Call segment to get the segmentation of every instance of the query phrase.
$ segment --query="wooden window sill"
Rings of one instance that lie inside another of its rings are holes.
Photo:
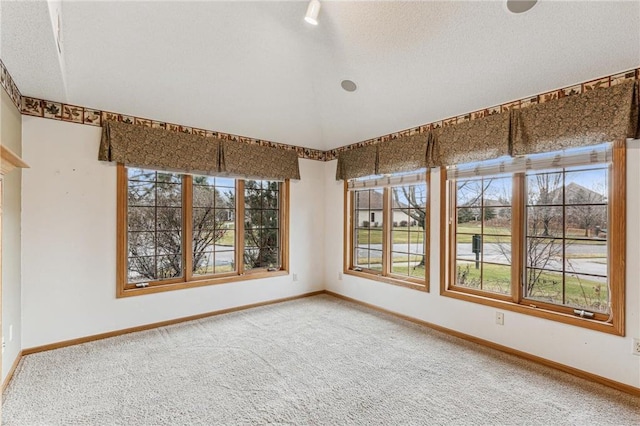
[[[289,274],[288,270],[269,271],[261,270],[260,271],[248,272],[242,275],[238,275],[201,279],[196,279],[189,281],[184,281],[176,283],[163,283],[151,284],[147,287],[139,288],[127,288],[117,293],[116,297],[120,298],[171,291],[213,285],[231,283],[259,279],[285,276]]]
[[[624,332],[619,325],[597,320],[578,317],[570,314],[555,311],[536,306],[519,304],[512,301],[502,300],[486,296],[477,295],[462,291],[458,291],[450,289],[446,289],[440,292],[442,296],[448,297],[469,302],[476,303],[500,309],[514,312],[581,327],[620,336],[624,336]]]
[[[386,276],[379,275],[375,273],[370,272],[358,271],[348,269],[344,271],[344,274],[358,277],[372,280],[385,283],[404,287],[421,291],[425,292],[429,292],[429,287],[427,283],[423,284],[419,284],[414,282],[395,278]]]

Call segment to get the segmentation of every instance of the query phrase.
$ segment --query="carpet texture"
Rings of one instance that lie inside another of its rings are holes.
[[[292,424],[296,425],[403,424],[541,424],[545,425],[592,424],[640,425],[640,399],[509,355],[507,355],[329,296],[321,295],[26,356],[4,396],[3,423],[9,425],[99,425]]]

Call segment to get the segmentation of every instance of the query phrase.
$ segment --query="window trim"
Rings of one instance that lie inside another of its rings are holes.
[[[523,199],[524,173],[515,174],[512,208],[512,250],[517,250],[518,255],[513,257],[511,276],[512,295],[507,297],[450,285],[455,268],[452,264],[452,240],[455,236],[451,214],[455,202],[452,194],[451,181],[447,179],[447,171],[445,167],[440,167],[440,295],[546,319],[598,331],[621,336],[625,335],[626,220],[626,141],[618,141],[613,144],[612,160],[609,188],[609,226],[611,230],[608,248],[611,319],[606,321],[578,317],[567,311],[572,309],[523,298],[522,286],[524,263],[524,203],[515,201]]]
[[[425,221],[426,226],[424,238],[425,276],[423,280],[386,272],[391,258],[391,251],[388,246],[391,239],[393,216],[391,211],[390,196],[386,187],[384,191],[383,204],[383,239],[382,258],[383,266],[381,271],[365,269],[358,271],[354,269],[353,259],[355,235],[354,237],[355,228],[354,224],[355,216],[353,209],[355,202],[355,191],[348,189],[348,180],[344,180],[344,218],[343,259],[343,273],[349,275],[404,287],[426,292],[430,292],[429,277],[430,267],[431,217],[430,213],[431,207],[431,172],[427,169],[425,183],[427,191],[426,198]]]
[[[239,202],[245,198],[236,196],[235,262],[237,270],[233,272],[194,277],[192,270],[192,250],[190,237],[193,228],[191,211],[193,199],[193,176],[186,174],[182,174],[182,183],[183,187],[182,198],[183,221],[182,236],[184,273],[182,277],[173,279],[151,282],[148,287],[137,288],[129,284],[127,278],[128,259],[127,240],[127,219],[128,180],[127,167],[123,164],[118,162],[117,167],[116,272],[116,297],[120,298],[205,286],[289,275],[289,179],[280,184],[280,228],[281,264],[279,269],[275,271],[269,271],[265,268],[260,268],[244,271],[243,251],[244,231],[244,202]],[[236,194],[241,190],[244,195],[244,180],[236,179]]]

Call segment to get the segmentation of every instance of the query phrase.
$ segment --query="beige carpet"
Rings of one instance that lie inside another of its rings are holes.
[[[418,326],[329,296],[317,296],[36,354],[24,358],[3,398],[3,423],[9,425],[136,425],[253,424],[332,425],[355,424],[530,424],[559,425],[610,424],[623,425],[640,424],[640,399]]]

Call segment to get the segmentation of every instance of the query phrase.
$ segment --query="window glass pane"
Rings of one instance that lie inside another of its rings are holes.
[[[392,216],[391,223],[391,259],[390,272],[397,275],[417,277],[424,277],[424,244],[427,192],[426,184],[397,186],[389,188],[391,196],[391,212]]]
[[[198,251],[194,253],[194,257],[193,262],[194,263],[193,272],[194,275],[206,275],[214,273],[214,256],[213,252]]]
[[[180,277],[182,274],[182,255],[166,255],[164,256],[157,256],[157,269],[158,279],[170,279]]]
[[[479,222],[481,220],[482,214],[481,215],[482,209],[479,207],[459,207],[457,210],[457,214],[458,232],[463,233],[476,233],[476,229],[479,229],[481,226]]]
[[[392,273],[405,276],[409,276],[409,272],[413,266],[410,257],[408,253],[392,252],[391,257],[392,264],[391,271]]]
[[[353,214],[354,220],[354,236],[353,261],[354,267],[359,267],[365,269],[377,269],[381,270],[382,262],[382,255],[381,255],[383,235],[383,189],[354,190],[354,210]]]
[[[511,251],[512,249],[510,237],[506,236],[495,237],[485,236],[482,241],[481,248],[482,261],[495,264],[511,265]]]
[[[483,216],[484,222],[484,233],[500,236],[501,235],[511,235],[511,228],[512,224],[511,217],[511,207],[485,207]]]
[[[156,203],[156,199],[155,182],[139,182],[130,180],[128,183],[128,203],[129,207],[140,206],[154,206]]]
[[[480,206],[482,200],[483,184],[482,179],[470,179],[468,180],[461,180],[457,182],[457,206],[461,207]]]
[[[174,230],[178,230],[182,229],[182,209],[178,207],[156,207],[157,223],[157,228],[159,231]]]
[[[575,240],[567,239],[565,242],[565,271],[575,273],[588,274],[607,278],[608,273],[607,254],[608,249],[606,240]]]
[[[552,206],[529,206],[527,209],[527,232],[530,236],[553,237],[563,237],[563,207],[561,206],[556,207]]]
[[[136,256],[128,258],[128,282],[133,283],[150,281],[156,279],[156,256]]]
[[[218,187],[219,183],[229,184],[228,179],[223,179],[204,176],[193,176],[193,236],[192,243],[193,253],[192,262],[194,275],[208,275],[220,272],[216,266],[223,260],[227,269],[234,270],[235,265],[232,256],[229,262],[227,251],[235,249],[235,188],[226,186]],[[220,250],[227,252],[224,256],[219,255]]]
[[[477,289],[481,289],[481,274],[480,263],[466,261],[457,259],[456,262],[456,285],[469,288]]]
[[[235,251],[231,250],[218,250],[215,254],[214,269],[215,267],[214,273],[226,273],[235,271]]]
[[[584,166],[541,174],[532,174],[527,177],[529,205],[527,209],[526,270],[524,288],[524,297],[549,303],[605,313],[609,312],[608,275],[608,167],[604,165]],[[555,207],[544,207],[545,198],[539,194],[547,194],[546,203]]]
[[[245,217],[244,226],[245,240],[244,263],[247,270],[259,268],[280,268],[281,264],[280,257],[280,193],[280,183],[273,181],[264,181],[246,180],[245,185],[245,192],[244,196],[245,206]]]
[[[513,180],[511,176],[508,177],[490,178],[485,182],[484,201],[485,206],[511,206]]]
[[[175,206],[180,207],[182,203],[182,187],[180,183],[158,183],[156,186],[157,191],[156,194],[157,204],[160,206]]]
[[[152,206],[148,207],[131,207],[128,208],[128,219],[127,223],[129,231],[156,231],[156,207]]]
[[[382,250],[370,250],[369,253],[369,268],[373,270],[382,271]]]
[[[531,299],[557,304],[563,304],[563,272],[549,271],[542,269],[527,268],[526,273],[525,296]]]
[[[602,168],[582,169],[578,171],[567,171],[565,178],[565,190],[566,204],[606,204],[608,196],[608,178],[607,180],[608,168]]]
[[[153,232],[129,232],[128,247],[128,257],[149,256],[153,256],[156,250],[155,233]]]
[[[511,294],[511,255],[512,251],[511,238],[511,211],[513,178],[502,176],[485,177],[460,181],[456,183],[458,205],[456,211],[457,215],[456,238],[456,285],[494,293]]]
[[[129,182],[149,182],[153,183],[156,182],[156,171],[134,168],[128,168],[128,176]]]
[[[178,255],[182,253],[182,235],[181,231],[166,231],[161,232],[156,232],[157,250],[157,254],[161,255],[172,254],[176,254]]]
[[[583,309],[596,312],[608,313],[610,308],[607,281],[607,277],[601,277],[571,273],[567,273],[565,277],[566,281],[565,304],[574,308]]]
[[[507,295],[511,293],[511,265],[503,265],[484,263],[482,265],[482,283],[481,290],[490,292]]]
[[[369,268],[369,252],[368,248],[354,247],[353,261],[354,267],[365,268]]]
[[[529,237],[526,241],[526,266],[531,268],[557,270],[562,272],[563,244],[563,240],[560,238],[549,238]]]
[[[193,208],[202,207],[206,208],[215,207],[216,195],[214,189],[213,191],[214,186],[205,186],[201,184],[196,184],[194,180],[193,191]]]
[[[587,204],[583,205],[574,205],[566,207],[566,222],[567,226],[566,233],[566,237],[583,237],[589,239],[606,239],[606,233],[608,218],[607,205],[602,205]]]
[[[528,205],[563,205],[563,173],[531,173],[527,175],[527,201]]]
[[[128,269],[127,274],[129,282],[143,282],[182,277],[182,177],[178,174],[130,168],[128,172],[127,198],[128,202],[127,217],[128,230],[127,235]]]

